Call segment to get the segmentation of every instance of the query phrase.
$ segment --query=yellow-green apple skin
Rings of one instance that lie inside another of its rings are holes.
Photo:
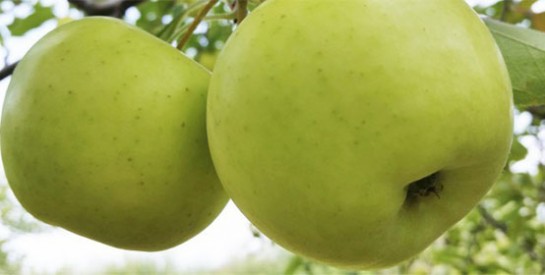
[[[20,202],[35,217],[47,223],[65,228],[76,233],[119,248],[149,251],[161,250],[177,245],[200,232],[216,217],[228,200],[222,189],[212,164],[207,144],[205,114],[209,72],[167,44],[142,31],[118,20],[97,17],[80,20],[61,26],[44,37],[32,48],[17,67],[6,94],[0,131],[2,156],[9,184]]]
[[[396,264],[419,253],[471,210],[493,184],[505,165],[512,138],[512,91],[504,62],[490,34],[478,17],[462,0],[425,1],[345,0],[269,0],[253,12],[234,33],[218,58],[209,91],[207,118],[209,142],[216,170],[227,192],[241,210],[262,232],[287,249],[307,257],[340,267],[362,269],[380,268]],[[410,185],[424,178],[434,183],[428,189],[424,183],[409,193]]]

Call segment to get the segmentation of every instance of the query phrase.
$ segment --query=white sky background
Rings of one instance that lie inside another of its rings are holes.
[[[66,268],[76,273],[93,273],[101,271],[105,266],[117,266],[122,267],[126,261],[135,262],[141,261],[155,263],[158,267],[167,266],[175,266],[179,271],[192,270],[213,271],[233,261],[242,261],[249,258],[256,259],[268,259],[277,257],[285,252],[264,238],[254,238],[250,229],[250,224],[231,202],[213,224],[195,238],[175,248],[166,251],[150,253],[125,251],[107,246],[76,235],[64,230],[45,225],[46,231],[42,233],[23,234],[14,238],[7,246],[12,257],[23,259],[23,272],[28,273],[54,273]],[[22,37],[16,37],[10,38],[5,42],[9,52],[8,63],[14,62],[20,59],[31,46],[41,37],[56,27],[56,22],[50,21]],[[516,171],[527,171],[528,167],[533,167],[542,157],[538,145],[538,141],[530,137],[520,140],[525,146],[532,149],[526,159],[513,166]],[[69,12],[67,4],[63,1],[48,0],[42,2],[55,5],[55,14],[60,16],[81,17],[80,12]],[[516,117],[516,131],[520,133],[530,124],[532,117],[528,114],[521,114]],[[11,22],[11,17],[0,14],[0,32],[6,32],[4,26]],[[498,2],[497,0],[465,0],[472,6],[479,4],[488,5]],[[0,105],[7,87],[9,80],[0,81]],[[540,0],[535,4],[534,9],[545,10],[545,0]],[[0,237],[6,237],[9,231],[0,224]],[[0,166],[0,184],[7,184],[3,171]],[[0,52],[0,67],[4,66],[5,52]],[[19,15],[23,15],[30,11],[21,10]]]

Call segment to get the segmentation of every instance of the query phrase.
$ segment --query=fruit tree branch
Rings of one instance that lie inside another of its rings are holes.
[[[0,70],[0,81],[12,74],[14,70],[19,62],[19,61],[16,62],[6,66]]]
[[[177,49],[182,50],[183,47],[187,42],[197,27],[205,17],[218,1],[219,0],[210,0],[203,8],[199,13],[194,19],[194,20],[180,40],[177,46]]]
[[[135,6],[144,1],[145,0],[124,0],[114,1],[113,3],[105,5],[101,4],[96,4],[96,1],[82,0],[68,0],[72,5],[81,10],[88,16],[108,16],[120,18],[125,14],[126,10],[133,6]]]
[[[487,223],[496,229],[500,230],[501,231],[505,234],[507,234],[508,230],[508,228],[506,224],[495,219],[483,206],[479,205],[478,208],[477,208],[482,217],[485,221]]]

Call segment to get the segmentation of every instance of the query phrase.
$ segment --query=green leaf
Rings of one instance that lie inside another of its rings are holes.
[[[54,15],[51,7],[45,7],[38,3],[38,4],[34,6],[34,11],[28,16],[24,18],[16,18],[13,23],[8,26],[8,28],[12,35],[17,36],[21,36],[31,29],[38,27],[44,22],[49,19],[54,18]]]
[[[507,65],[513,85],[514,99],[516,105],[521,108],[541,105],[545,104],[545,33],[520,27],[490,19],[485,19],[485,22],[494,36],[501,50]]]
[[[525,158],[528,152],[527,148],[522,145],[515,136],[515,138],[512,145],[511,150],[509,157],[509,161],[517,161],[521,160]]]

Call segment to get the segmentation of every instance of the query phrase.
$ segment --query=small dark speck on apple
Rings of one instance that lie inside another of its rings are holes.
[[[68,92],[69,95],[72,95],[73,93],[72,89],[71,91],[70,89]]]
[[[169,95],[168,93],[167,98],[169,98],[170,100],[171,96],[170,93]]]
[[[130,158],[127,158],[128,163],[129,162],[132,162],[133,160],[133,159],[129,157]]]
[[[182,122],[181,127],[184,128],[185,128],[186,125],[185,122]]]
[[[190,90],[187,86],[185,89],[186,92],[190,92]]]
[[[135,120],[139,120],[140,118],[140,116],[135,116]]]

